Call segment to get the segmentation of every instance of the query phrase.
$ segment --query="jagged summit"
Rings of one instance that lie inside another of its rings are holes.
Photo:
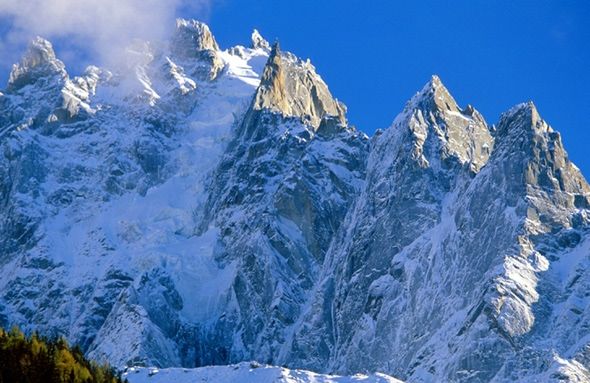
[[[499,143],[506,142],[506,145],[515,144],[515,140],[523,148],[526,146],[534,145],[534,141],[539,139],[548,140],[558,140],[561,146],[560,134],[553,129],[540,115],[538,109],[532,101],[518,104],[502,114],[495,128],[494,135]],[[506,150],[512,150],[509,146]]]
[[[345,113],[346,109],[344,105],[333,98],[327,86],[316,72],[314,67],[309,61],[303,61],[289,53],[283,53],[277,40],[273,46],[262,76],[260,85],[255,96],[253,106],[255,110],[267,109],[288,116],[301,118],[316,129],[324,116],[337,116],[342,122],[346,121]]]
[[[257,29],[254,29],[251,35],[251,48],[256,49],[262,49],[266,51],[270,51],[271,47],[268,41],[261,35]]]
[[[57,58],[54,50],[52,44],[48,41],[40,37],[37,37],[30,42],[27,52],[23,56],[19,63],[14,65],[10,74],[8,85],[8,90],[14,90],[35,82],[41,78],[50,77],[54,77],[58,79],[63,80],[67,78],[67,73],[65,69],[65,65]]]
[[[287,112],[289,108],[286,92],[285,73],[284,67],[282,62],[280,46],[277,41],[272,47],[270,54],[262,75],[260,85],[256,94],[254,105],[255,109],[262,109],[267,108]]]
[[[177,19],[176,24],[176,30],[170,42],[170,52],[171,56],[187,66],[184,68],[193,75],[203,79],[214,80],[224,68],[224,63],[220,56],[220,49],[214,37],[209,28],[205,23],[195,20]]]
[[[586,207],[590,198],[590,187],[578,168],[572,164],[563,145],[560,133],[556,131],[542,118],[533,102],[528,102],[519,104],[502,114],[495,133],[497,145],[495,156],[501,157],[501,162],[513,164],[513,167],[521,166],[521,175],[514,178],[526,183],[527,188],[552,193],[565,193],[559,204],[559,209],[565,210]]]
[[[483,117],[473,106],[469,105],[464,109],[460,108],[448,90],[437,75],[433,75],[424,87],[408,101],[402,113],[397,116],[390,131],[386,136],[391,135],[398,136],[410,132],[403,141],[412,141],[411,157],[423,168],[430,167],[441,168],[440,161],[454,158],[462,164],[467,164],[472,170],[477,172],[486,162],[491,152],[494,142],[493,138]]]
[[[531,102],[519,105],[504,114],[492,136],[483,118],[471,104],[462,109],[436,75],[408,103],[390,128],[370,139],[347,124],[344,106],[334,98],[312,64],[274,46],[271,50],[255,33],[252,49],[240,46],[221,51],[208,27],[198,21],[180,20],[169,43],[138,43],[133,64],[123,70],[91,67],[84,75],[70,79],[47,41],[37,39],[10,76],[13,88],[0,97],[0,326],[17,325],[46,334],[63,334],[93,357],[106,359],[118,368],[128,363],[190,367],[253,360],[333,372],[385,371],[416,382],[550,381],[572,365],[585,382],[590,376],[590,187],[568,158],[558,133],[549,127]]]
[[[512,135],[527,132],[536,134],[549,133],[553,132],[553,130],[549,124],[541,118],[537,108],[533,101],[530,101],[518,104],[502,114],[494,135],[500,136],[505,135]],[[516,126],[525,129],[524,131],[514,129]],[[518,123],[512,123],[512,121],[518,121]]]
[[[431,78],[417,94],[407,103],[410,108],[420,108],[427,112],[443,112],[448,111],[457,112],[461,112],[461,110],[458,106],[456,101],[442,82],[439,76],[433,74]]]
[[[426,92],[424,91],[431,90],[435,91],[438,89],[446,89],[439,75],[435,74],[433,74],[430,79],[425,85],[422,89],[421,92]]]
[[[187,54],[204,50],[219,50],[219,47],[214,37],[209,28],[205,23],[195,20],[190,20],[180,18],[176,20],[176,30],[173,39],[173,44],[177,46],[178,49],[187,49]]]

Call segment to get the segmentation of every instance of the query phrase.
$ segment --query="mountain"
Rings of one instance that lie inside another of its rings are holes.
[[[82,76],[71,77],[48,41],[37,37],[12,71],[8,85],[0,95],[0,269],[0,326],[16,325],[48,335],[63,334],[90,357],[119,366],[135,364],[185,368],[253,361],[343,375],[380,370],[411,382],[456,381],[590,381],[590,315],[587,302],[590,289],[590,186],[568,158],[559,134],[543,121],[533,103],[519,104],[501,116],[498,123],[490,126],[473,106],[460,107],[436,75],[411,99],[389,128],[370,138],[348,123],[345,106],[333,96],[313,65],[266,41],[254,30],[249,47],[237,46],[222,51],[208,27],[199,21],[179,20],[169,42],[134,42],[117,68],[89,67]]]
[[[389,130],[375,138],[368,162],[366,185],[329,250],[321,282],[290,346],[297,363],[317,368],[327,363],[333,371],[384,369],[410,381],[514,381],[560,365],[564,355],[576,370],[587,362],[588,339],[585,331],[588,321],[584,295],[585,263],[588,257],[588,184],[566,155],[559,136],[540,117],[533,103],[519,105],[502,116],[496,128],[490,131],[480,114],[470,106],[461,111],[436,77],[410,101]],[[584,380],[589,376],[585,367],[573,374]],[[322,349],[315,346],[321,338]]]

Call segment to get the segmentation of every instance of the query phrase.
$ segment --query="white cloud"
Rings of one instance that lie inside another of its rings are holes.
[[[15,53],[22,50],[30,39],[37,35],[62,42],[62,56],[67,61],[95,61],[99,64],[110,64],[119,57],[124,48],[134,39],[162,40],[173,27],[178,9],[189,10],[191,15],[198,15],[202,17],[208,12],[209,0],[0,0],[0,22],[9,25],[0,45],[0,56],[13,61]]]

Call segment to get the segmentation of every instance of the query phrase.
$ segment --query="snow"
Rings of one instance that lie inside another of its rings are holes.
[[[585,263],[590,263],[590,237],[588,237],[575,247],[565,254],[563,254],[557,261],[550,263],[550,271],[556,274],[557,279],[563,283],[563,287],[570,283],[575,274],[575,273],[580,266]]]
[[[69,333],[75,343],[86,320],[94,320],[88,306],[106,306],[117,298],[104,291],[107,275],[114,272],[132,280],[131,288],[140,288],[142,276],[157,270],[171,277],[183,304],[179,313],[186,322],[203,324],[218,317],[218,306],[229,290],[235,274],[235,264],[230,262],[220,265],[215,257],[219,244],[219,230],[212,228],[196,234],[195,226],[206,198],[206,186],[226,147],[237,119],[245,112],[259,83],[268,52],[261,49],[243,49],[240,56],[216,50],[225,68],[214,81],[207,81],[186,72],[183,65],[192,65],[164,52],[156,52],[148,45],[140,43],[130,51],[129,70],[112,73],[105,69],[89,67],[84,76],[69,80],[65,71],[47,72],[47,89],[28,84],[9,96],[17,110],[23,110],[18,104],[50,109],[52,100],[62,97],[76,119],[77,108],[93,114],[83,134],[72,134],[65,139],[31,129],[23,131],[17,140],[8,140],[7,145],[22,151],[23,138],[41,147],[45,170],[36,164],[35,172],[46,172],[43,179],[27,189],[38,195],[19,194],[18,198],[31,214],[41,216],[39,244],[29,256],[45,258],[57,266],[50,271],[40,271],[50,286],[59,280],[60,295],[86,293],[87,302],[80,302],[79,311],[70,311],[73,302],[56,303],[53,314],[47,314],[47,327]],[[137,305],[128,316],[119,317],[116,338],[103,339],[99,356],[108,355],[122,364],[139,349],[142,336],[153,334],[169,356],[173,354],[170,340],[153,328],[146,311]],[[153,156],[155,183],[139,166],[128,168],[140,143],[146,145],[141,155]],[[169,123],[175,129],[169,137],[148,131],[141,114],[154,114],[162,125]],[[114,171],[124,174],[121,193],[104,190],[108,176]],[[30,299],[24,299],[18,306],[33,312],[40,308]],[[47,200],[52,196],[70,199],[61,206],[48,205]],[[50,51],[47,55],[49,64],[59,69],[64,65]],[[61,129],[70,127],[53,114],[48,118]],[[1,278],[1,287],[16,281],[12,278]],[[11,263],[2,270],[17,267],[18,263]],[[20,277],[33,277],[34,273],[21,273]],[[126,348],[116,347],[125,338]]]
[[[254,362],[225,366],[216,366],[191,369],[176,368],[162,369],[135,367],[128,368],[123,376],[131,383],[195,383],[199,382],[224,383],[336,383],[400,383],[401,381],[386,375],[378,373],[370,375],[339,376],[318,374],[303,370],[292,370],[285,368],[263,365]]]
[[[257,32],[253,36],[261,45],[254,49],[237,46],[221,52],[210,38],[204,61],[195,54],[179,57],[138,44],[127,72],[121,73],[90,67],[84,76],[70,79],[48,49],[43,82],[25,85],[2,96],[3,161],[0,165],[7,206],[0,228],[7,230],[37,223],[33,246],[16,248],[2,265],[0,317],[48,333],[64,333],[95,356],[118,366],[144,361],[144,365],[187,366],[255,359],[308,367],[323,371],[392,371],[416,381],[443,380],[451,376],[463,381],[496,374],[587,374],[586,366],[575,361],[590,342],[588,213],[568,201],[588,193],[586,182],[571,175],[563,149],[546,134],[551,131],[535,112],[533,119],[499,124],[505,130],[492,137],[486,124],[472,108],[461,110],[436,76],[408,105],[389,129],[373,139],[367,171],[365,137],[344,126],[321,131],[291,113],[309,115],[304,109],[280,116],[265,110],[251,109],[254,118],[243,123],[269,53]],[[126,374],[131,382],[194,381],[372,382],[395,381],[382,375],[341,377],[242,362],[233,366],[186,369],[131,368]],[[311,64],[284,52],[289,94],[296,101],[306,100],[315,86],[321,85],[324,101],[337,105]],[[524,174],[541,174],[555,162],[547,178],[567,189],[534,194],[522,181]],[[506,339],[538,354],[539,366],[530,367],[527,355],[505,347]],[[216,73],[201,75],[211,58]],[[201,31],[201,23],[179,23]],[[26,229],[14,235],[16,240],[26,239]],[[507,118],[524,109],[528,104],[508,112]],[[487,361],[478,352],[493,354]]]

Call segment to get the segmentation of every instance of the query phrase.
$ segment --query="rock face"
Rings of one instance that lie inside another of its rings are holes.
[[[205,207],[201,230],[220,229],[220,249],[215,257],[223,264],[230,264],[235,271],[223,318],[213,323],[213,336],[207,349],[223,348],[227,358],[220,360],[218,350],[212,355],[204,355],[203,364],[258,358],[270,362],[274,360],[288,332],[299,316],[315,283],[329,244],[359,190],[363,180],[368,140],[365,135],[345,125],[341,116],[331,115],[340,107],[310,64],[302,62],[289,55],[284,58],[275,44],[262,75],[261,82],[222,159],[213,177]],[[310,97],[316,97],[316,107],[310,107]],[[314,93],[314,89],[321,89],[321,93]]]
[[[64,64],[57,59],[51,43],[37,36],[30,44],[27,52],[23,57],[20,63],[14,65],[9,78],[8,90],[15,90],[30,84],[40,83],[43,78],[59,77],[63,79],[67,77]]]
[[[201,22],[194,20],[190,20],[178,19],[176,27],[176,34],[172,37],[171,48],[171,54],[176,56],[181,64],[185,64],[185,68],[191,70],[193,76],[202,77],[212,80],[216,78],[224,67],[224,63],[219,54],[219,47],[208,26]]]
[[[267,64],[262,75],[260,86],[256,93],[253,108],[259,110],[266,109],[280,113],[285,116],[298,117],[303,119],[305,123],[314,127],[318,127],[322,118],[326,116],[336,116],[342,124],[346,123],[345,115],[346,109],[344,105],[333,98],[326,85],[315,72],[315,68],[308,61],[304,62],[289,53],[283,54],[280,50],[279,44],[277,42],[273,47]]]
[[[411,381],[585,381],[590,379],[590,272],[590,187],[567,156],[558,133],[542,120],[532,103],[518,105],[503,115],[493,129],[471,105],[461,109],[436,75],[409,102],[390,127],[370,138],[348,125],[345,106],[335,99],[312,65],[270,44],[255,30],[250,48],[238,46],[222,51],[205,23],[180,19],[169,44],[136,43],[128,49],[125,68],[88,68],[82,76],[71,78],[47,41],[35,38],[21,62],[14,67],[6,91],[0,94],[0,326],[18,325],[50,335],[63,333],[91,356],[117,365],[138,364],[191,367],[251,360],[343,374],[383,371]]]
[[[508,381],[540,378],[536,375],[566,355],[575,366],[562,367],[566,372],[545,374],[543,380],[572,375],[587,380],[587,339],[580,342],[547,337],[548,330],[563,334],[564,327],[574,330],[580,340],[587,336],[587,309],[564,308],[564,300],[572,303],[566,280],[578,286],[588,255],[588,185],[577,169],[568,160],[558,135],[541,119],[532,103],[520,105],[503,115],[492,138],[481,116],[470,107],[460,113],[436,77],[409,103],[390,129],[374,139],[368,163],[365,187],[330,248],[317,292],[294,335],[286,361],[319,369],[326,365],[333,371],[385,370],[410,381]]]

